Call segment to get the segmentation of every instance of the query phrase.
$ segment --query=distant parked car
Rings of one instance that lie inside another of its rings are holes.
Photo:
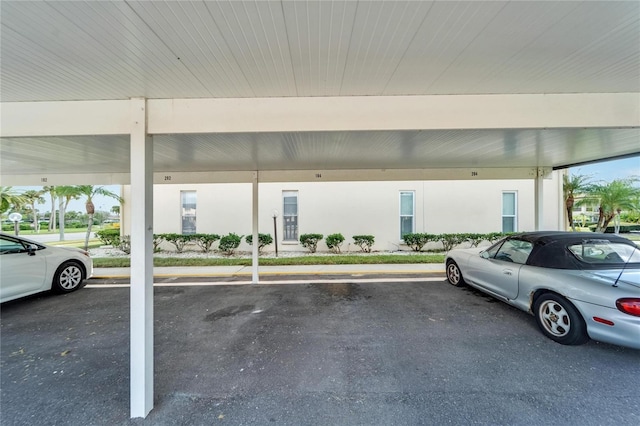
[[[446,259],[446,273],[449,283],[455,286],[467,284],[520,309],[533,314],[543,334],[560,344],[575,345],[585,343],[590,339],[640,349],[640,250],[631,240],[612,234],[562,232],[533,232],[510,236],[485,249],[457,249],[449,252]]]
[[[81,287],[85,279],[91,277],[93,270],[93,264],[88,252],[75,248],[54,247],[15,236],[0,233],[0,303],[48,290],[52,290],[62,293],[66,293],[74,291]]]

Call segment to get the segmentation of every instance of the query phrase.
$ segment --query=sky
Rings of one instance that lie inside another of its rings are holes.
[[[593,182],[602,181],[612,181],[615,179],[622,179],[634,176],[640,178],[640,156],[637,156],[628,158],[578,166],[569,169],[571,174],[578,174],[591,176]],[[94,199],[94,203],[96,210],[109,212],[112,206],[117,205],[117,201],[111,198],[97,195]],[[72,200],[67,210],[74,211],[85,212],[84,200]],[[121,195],[121,185],[105,185],[104,188],[116,194]],[[50,201],[46,196],[47,202],[38,206],[38,210],[42,213],[50,210]],[[16,186],[14,189],[21,192],[30,189],[39,190],[43,187],[35,186]]]
[[[602,162],[574,167],[569,169],[569,173],[572,175],[581,175],[590,176],[592,181],[596,182],[601,181],[605,181],[610,182],[616,179],[622,179],[634,176],[640,178],[640,156],[633,157],[617,160]]]

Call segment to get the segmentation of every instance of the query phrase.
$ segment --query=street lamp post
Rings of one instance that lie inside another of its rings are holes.
[[[17,237],[19,234],[19,223],[22,219],[22,215],[19,213],[15,212],[10,214],[9,213],[8,219],[13,222],[14,222],[14,232]]]
[[[274,233],[275,251],[275,256],[278,257],[278,246],[277,227],[277,223],[278,211],[274,209],[273,214]]]

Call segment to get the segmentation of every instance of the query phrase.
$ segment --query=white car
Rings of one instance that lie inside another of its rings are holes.
[[[93,263],[88,252],[77,248],[55,247],[18,237],[0,233],[0,303],[37,293],[50,290],[62,293],[73,292],[81,287],[85,279],[90,278],[93,273]]]

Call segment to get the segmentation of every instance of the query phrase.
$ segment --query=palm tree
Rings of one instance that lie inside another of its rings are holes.
[[[116,199],[122,204],[123,199],[118,195],[108,190],[101,186],[85,185],[76,186],[81,196],[85,197],[85,202],[86,212],[88,216],[88,226],[85,239],[85,250],[88,250],[88,244],[93,223],[93,219],[95,211],[95,207],[93,203],[93,197],[96,195],[100,195]]]
[[[18,208],[26,203],[26,201],[23,195],[17,192],[11,187],[0,186],[0,213],[5,213],[13,207]]]
[[[39,227],[38,212],[36,208],[36,203],[41,204],[45,202],[45,200],[42,196],[44,191],[28,190],[21,195],[25,198],[26,203],[31,210],[33,216],[34,230],[39,233]]]
[[[563,177],[563,191],[568,222],[574,232],[575,230],[575,226],[573,220],[573,208],[575,203],[576,197],[588,191],[590,187],[589,182],[591,178],[590,176],[577,174],[575,175],[569,175],[565,174]]]
[[[56,212],[55,201],[57,197],[56,190],[56,186],[44,186],[42,190],[44,194],[49,194],[51,202],[51,213],[49,218],[48,231],[55,231],[56,227]]]
[[[610,182],[593,185],[590,192],[593,196],[599,200],[599,217],[596,232],[604,232],[612,220],[624,210],[629,210],[633,211],[638,209],[638,200],[640,197],[640,187],[636,186],[638,178],[630,178],[626,179],[617,179]]]
[[[66,209],[71,200],[80,198],[80,192],[76,186],[57,186],[55,190],[59,201],[59,240],[64,242],[65,222],[65,215]]]

